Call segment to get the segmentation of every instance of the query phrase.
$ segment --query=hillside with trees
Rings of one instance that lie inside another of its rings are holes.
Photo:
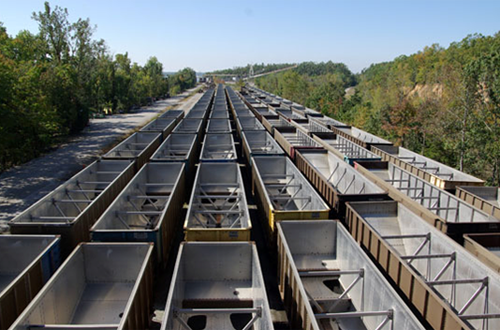
[[[150,57],[144,67],[132,62],[127,53],[111,55],[106,47],[104,40],[93,40],[94,28],[88,19],[79,19],[75,22],[68,22],[68,11],[57,6],[53,8],[46,2],[43,11],[33,13],[32,18],[38,23],[39,29],[37,35],[27,31],[21,31],[14,37],[8,35],[6,27],[0,24],[0,172],[13,165],[19,164],[37,156],[63,137],[79,132],[87,125],[90,116],[94,113],[128,111],[134,107],[146,104],[155,98],[164,97],[168,92],[177,93],[195,85],[196,81],[195,72],[191,69],[184,69],[170,79],[163,76],[163,66],[156,57]]]
[[[329,116],[389,139],[395,143],[487,180],[489,184],[500,185],[500,32],[492,36],[472,35],[445,48],[438,45],[432,45],[413,55],[399,57],[390,62],[372,65],[355,76],[342,64],[330,64],[328,73],[318,68],[326,64],[308,64],[311,68],[306,71],[298,71],[302,64],[295,70],[256,79],[256,84],[261,88],[316,109]],[[355,85],[355,95],[346,95],[345,88]]]
[[[293,66],[295,64],[280,63],[282,64],[266,64],[262,63],[260,64],[254,64],[253,67],[254,73],[255,75],[274,71]],[[249,74],[251,65],[249,64],[243,67],[237,67],[229,69],[218,70],[206,73],[206,75],[215,74],[225,74],[242,76],[246,76]]]

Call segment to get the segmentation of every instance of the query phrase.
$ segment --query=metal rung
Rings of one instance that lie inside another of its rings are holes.
[[[433,196],[423,196],[421,197],[410,197],[414,200],[428,200],[439,199],[439,197]]]
[[[302,184],[298,184],[288,185],[286,183],[278,184],[269,184],[265,183],[265,187],[268,188],[301,188],[302,186]]]
[[[394,235],[382,236],[382,239],[399,239],[416,238],[426,238],[430,235],[426,234],[415,234],[413,235]]]
[[[135,196],[128,196],[129,199],[169,199],[170,197],[171,196],[161,195],[137,195]]]
[[[98,189],[92,190],[85,190],[81,189],[83,190],[67,190],[67,192],[74,193],[100,193],[104,191],[102,190],[96,190]]]
[[[428,210],[458,210],[458,207],[429,207]]]
[[[203,195],[194,195],[195,198],[204,198],[211,199],[215,198],[220,199],[224,198],[227,199],[235,199],[240,198],[240,194],[238,192],[237,194],[225,195],[213,195],[209,194]]]
[[[423,166],[425,167],[421,167],[421,169],[428,170],[439,170],[439,167],[431,167]]]
[[[149,187],[163,187],[161,186],[171,187],[175,185],[176,184],[164,183],[143,183],[145,184],[140,184],[138,185]]]
[[[120,211],[119,214],[136,215],[160,215],[164,212],[160,211]]]
[[[295,177],[295,174],[265,174],[260,176],[263,178],[279,178],[283,177],[284,178]]]
[[[53,202],[60,203],[91,203],[94,201],[90,200],[67,200],[64,199],[60,200],[53,200]]]
[[[194,210],[191,212],[199,214],[243,214],[243,211],[232,211],[226,210],[228,211],[220,210]]]
[[[331,276],[350,275],[358,275],[362,273],[364,271],[360,270],[344,270],[346,271],[338,270],[327,270],[323,271],[299,271],[299,276],[304,277],[327,277]]]
[[[231,184],[233,183],[200,183],[202,184],[198,184],[198,186],[203,187],[220,187],[235,188],[239,188],[240,186],[241,185],[237,183]]]
[[[486,278],[476,279],[460,279],[452,280],[432,281],[427,281],[426,283],[430,285],[447,285],[464,284],[483,283],[488,280],[487,276]]]
[[[425,188],[423,187],[399,187],[396,189],[401,190],[422,190]]]
[[[261,313],[262,309],[259,307],[255,308],[183,308],[185,309],[174,308],[175,312],[183,314],[214,314],[225,313],[223,314],[232,313],[230,314],[236,313],[240,314],[249,313]]]
[[[109,184],[112,182],[98,181],[86,181],[84,182],[78,182],[81,184],[93,184],[98,185],[105,184]]]
[[[120,171],[97,171],[94,173],[99,174],[119,174],[122,172]]]
[[[143,143],[139,142],[130,142],[125,145],[147,145],[151,143],[152,142],[141,142]]]
[[[489,319],[500,318],[500,314],[471,314],[469,315],[460,315],[458,316],[462,319],[468,320],[481,319]]]
[[[75,219],[77,217],[72,217],[54,216],[41,216],[37,217],[30,217],[30,219],[50,220],[61,220],[70,221]]]
[[[392,317],[393,313],[393,310],[388,310],[386,311],[368,311],[352,312],[330,313],[321,313],[315,314],[316,319],[330,319],[335,318],[333,319],[346,318],[355,318],[373,316],[388,316]]]
[[[269,198],[273,200],[291,200],[289,199],[298,200],[311,200],[311,198],[310,196],[306,197],[300,197],[282,196],[270,195]]]
[[[452,254],[431,254],[427,255],[420,255],[406,256],[402,256],[400,257],[404,260],[409,259],[431,259],[446,258],[450,258],[454,255]]]
[[[408,179],[388,179],[390,180],[385,180],[385,181],[390,183],[401,182],[407,182],[410,180]]]

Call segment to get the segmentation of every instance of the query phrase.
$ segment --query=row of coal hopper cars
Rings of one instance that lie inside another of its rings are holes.
[[[245,87],[240,93],[221,85],[204,93],[190,111],[168,110],[9,222],[11,235],[0,236],[0,329],[145,329],[151,327],[153,288],[170,287],[161,329],[274,329],[273,321],[258,253],[267,253],[277,264],[278,289],[287,313],[289,329],[500,329],[500,234],[500,212],[497,188],[483,186],[485,182],[373,135],[285,99],[253,87]],[[265,230],[266,249],[258,252],[252,237],[252,220]],[[170,283],[159,283],[159,274],[171,260],[175,260]],[[258,216],[251,218],[246,195],[256,201]],[[184,240],[178,248],[173,244],[183,222]]]

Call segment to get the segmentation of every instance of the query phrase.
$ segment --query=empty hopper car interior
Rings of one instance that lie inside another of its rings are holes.
[[[283,221],[278,224],[279,276],[280,291],[286,304],[290,309],[292,328],[314,329],[425,329],[419,322],[362,250],[339,222],[328,220],[320,221]]]
[[[161,330],[208,329],[253,329],[272,330],[273,326],[263,278],[256,247],[253,243],[245,242],[189,242],[181,244],[175,266],[169,295],[166,304],[164,317]]]
[[[238,164],[234,162],[222,163],[215,163],[203,162],[199,164],[184,225],[186,240],[190,241],[217,240],[249,240],[251,225],[242,177]]]
[[[152,289],[150,278],[152,270],[151,256],[153,248],[153,244],[141,243],[84,243],[74,250],[49,281],[15,322],[11,329],[44,328],[48,329],[77,328],[85,329],[92,328],[117,329],[129,328],[134,329],[141,329],[148,326],[149,321],[142,316],[151,308],[149,301],[138,297],[151,297]]]
[[[461,246],[451,240],[434,227],[425,222],[403,204],[391,201],[369,203],[363,202],[349,203],[348,208],[348,220],[350,232],[371,254],[388,273],[434,328],[443,327],[446,323],[453,324],[455,328],[491,329],[500,328],[499,317],[500,308],[497,297],[500,293],[500,275],[483,264]],[[435,310],[429,310],[421,303],[424,297],[430,304],[431,300]],[[413,293],[421,288],[426,291],[417,296]]]

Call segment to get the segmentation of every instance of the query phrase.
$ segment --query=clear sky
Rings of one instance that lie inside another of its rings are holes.
[[[163,64],[165,71],[176,71],[188,66],[202,72],[245,65],[249,63],[274,63],[312,61],[325,61],[344,62],[353,72],[358,72],[371,64],[391,60],[400,55],[414,53],[435,42],[446,47],[452,42],[459,41],[469,34],[478,33],[490,35],[500,31],[500,0],[440,0],[358,1],[354,0],[334,1],[272,1],[237,1],[141,0],[52,0],[49,4],[68,8],[71,22],[81,18],[90,18],[91,23],[98,26],[94,37],[105,39],[112,54],[127,52],[133,61],[144,64],[150,56],[156,56]],[[0,18],[10,35],[14,35],[24,28],[36,33],[38,24],[31,19],[32,11],[43,11],[43,1],[29,0],[0,0]]]

